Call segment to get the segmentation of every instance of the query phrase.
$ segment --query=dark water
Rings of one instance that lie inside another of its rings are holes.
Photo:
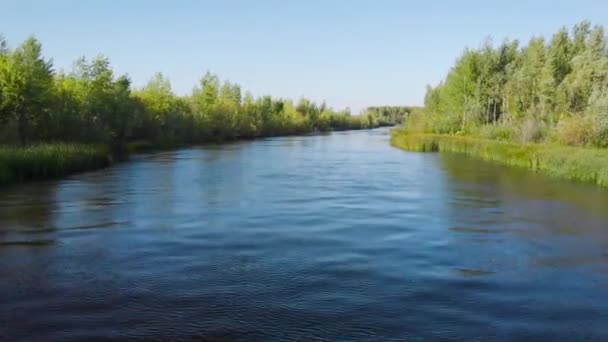
[[[608,190],[544,178],[522,170],[504,168],[452,155],[408,153],[389,147],[386,129],[307,137],[288,137],[144,155],[112,168],[75,176],[62,181],[21,185],[0,191],[0,340],[84,340],[88,338],[200,340],[352,340],[375,341],[446,338],[487,340],[499,339],[608,340]]]

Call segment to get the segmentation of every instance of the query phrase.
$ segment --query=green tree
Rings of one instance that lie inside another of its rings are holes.
[[[573,31],[573,53],[574,55],[578,54],[582,52],[586,49],[586,45],[587,39],[590,33],[591,25],[589,21],[582,21],[582,22],[574,26]]]
[[[202,102],[202,109],[204,110],[211,107],[217,103],[219,96],[219,86],[220,82],[217,76],[209,72],[207,72],[201,80]]]
[[[28,143],[30,123],[39,119],[46,114],[49,108],[50,97],[53,83],[53,74],[52,63],[42,58],[42,46],[35,38],[30,37],[14,51],[8,54],[4,54],[0,63],[0,87],[2,95],[2,109],[0,113],[0,117],[4,122],[15,118],[18,122],[18,130],[20,142],[24,145]]]
[[[146,133],[144,134],[154,136],[156,140],[173,140],[177,134],[178,117],[180,114],[176,97],[172,91],[170,80],[161,73],[156,73],[143,88],[135,92],[134,95],[144,106],[144,114],[142,118],[142,124]]]
[[[157,74],[141,89],[131,91],[131,81],[127,75],[115,75],[108,58],[101,55],[89,60],[84,57],[78,59],[70,72],[54,74],[51,62],[43,57],[40,43],[32,37],[14,50],[9,49],[5,40],[0,36],[0,127],[3,142],[54,141],[99,142],[119,148],[127,141],[138,140],[157,142],[198,142],[291,134],[322,130],[359,128],[370,125],[370,116],[352,116],[346,112],[336,112],[324,103],[319,105],[303,98],[297,107],[291,100],[274,98],[266,96],[255,98],[248,92],[244,97],[240,85],[229,82],[221,82],[217,76],[209,72],[205,74],[189,96],[178,96],[172,92],[170,81],[161,74]],[[381,116],[374,115],[371,125],[377,125]],[[388,111],[382,115],[393,118],[395,113]],[[17,130],[17,135],[10,133]]]
[[[596,136],[595,144],[604,145],[604,127],[608,126],[605,122],[603,93],[608,87],[608,43],[603,26],[591,27],[590,22],[584,21],[574,26],[571,35],[565,27],[556,32],[548,43],[541,37],[533,37],[527,45],[520,48],[517,41],[506,41],[496,49],[488,40],[480,49],[466,49],[442,82],[435,87],[429,87],[425,97],[426,115],[416,115],[410,125],[439,133],[477,133],[490,137],[518,137],[524,141],[537,141],[550,136],[556,137],[558,141],[589,141],[588,137]],[[503,127],[487,127],[498,124]]]

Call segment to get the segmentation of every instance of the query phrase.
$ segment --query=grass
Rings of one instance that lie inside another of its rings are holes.
[[[24,147],[8,146],[0,146],[0,185],[18,182],[56,178],[79,172],[100,168],[110,165],[112,161],[111,154],[108,148],[101,145],[93,145],[58,143],[43,144]]]
[[[602,186],[608,187],[608,149],[581,148],[548,144],[522,144],[463,136],[431,134],[413,134],[401,129],[391,131],[391,144],[402,149],[421,152],[451,152],[464,154],[472,157],[513,166],[528,168],[536,172],[556,177],[593,183]]]

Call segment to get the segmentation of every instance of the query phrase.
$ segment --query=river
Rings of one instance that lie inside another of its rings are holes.
[[[598,187],[547,178],[528,171],[504,167],[455,155],[409,153],[390,147],[386,128],[314,136],[273,138],[141,155],[110,168],[77,175],[63,180],[16,185],[0,191],[0,340],[9,341],[112,339],[233,340],[345,340],[379,341],[446,338],[488,340],[501,339],[608,340],[608,191]]]

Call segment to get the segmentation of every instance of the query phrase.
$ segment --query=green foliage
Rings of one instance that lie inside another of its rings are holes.
[[[137,124],[132,138],[137,139],[153,139],[159,141],[175,140],[191,121],[192,117],[190,108],[184,100],[176,97],[172,90],[169,79],[160,73],[156,73],[152,78],[147,85],[133,93],[134,100],[138,102],[139,115]]]
[[[53,144],[31,145],[27,147],[10,147],[8,146],[0,147],[0,185],[12,182],[31,180],[54,178],[77,172],[103,167],[109,165],[111,161],[109,149],[101,145],[67,144],[62,143],[58,144]]]
[[[523,143],[536,143],[541,142],[547,137],[548,131],[545,124],[540,120],[534,117],[526,117],[523,121],[519,122],[517,126],[515,126],[515,136],[517,141]]]
[[[500,139],[510,138],[522,142],[534,142],[543,141],[552,136],[565,143],[578,145],[591,143],[597,146],[608,146],[608,101],[605,96],[608,85],[608,58],[607,39],[602,26],[592,27],[587,21],[574,26],[571,35],[565,27],[561,29],[548,41],[540,37],[533,37],[527,45],[520,47],[517,41],[506,41],[496,47],[488,40],[478,49],[466,49],[443,81],[435,87],[428,87],[425,99],[427,131],[437,133],[481,134],[485,137]],[[588,136],[589,117],[594,123],[593,137]],[[501,133],[495,132],[496,126],[510,128]],[[583,120],[577,124],[571,120]]]
[[[142,89],[133,89],[128,75],[115,75],[108,58],[101,55],[89,60],[83,57],[76,61],[72,70],[67,73],[54,73],[52,63],[42,56],[42,45],[34,38],[29,38],[14,50],[9,49],[5,39],[0,35],[0,142],[8,145],[0,148],[0,183],[54,177],[105,165],[109,162],[107,156],[159,146],[166,147],[184,144],[296,134],[321,131],[371,128],[384,124],[383,118],[369,113],[353,117],[349,110],[335,111],[324,103],[319,105],[303,97],[296,106],[291,100],[264,96],[255,98],[249,93],[243,93],[239,85],[226,81],[222,82],[217,75],[207,72],[189,96],[178,96],[173,92],[169,79],[158,72]],[[401,113],[390,112],[391,118]],[[16,147],[18,141],[23,147]]]
[[[404,125],[407,129],[408,132],[415,133],[426,133],[431,132],[431,124],[429,121],[430,116],[425,114],[424,110],[419,108],[419,109],[414,110],[409,114],[405,120]]]
[[[593,129],[593,140],[594,144],[600,147],[608,147],[608,88],[596,88],[591,95],[589,102],[588,112],[590,117],[591,117]]]
[[[513,139],[515,135],[515,131],[512,127],[504,125],[497,124],[495,125],[484,125],[480,127],[476,135],[478,135],[484,139],[488,139],[508,141]]]
[[[14,51],[9,51],[3,48],[4,52],[0,58],[0,101],[0,122],[6,122],[12,120],[17,120],[20,140],[22,144],[27,143],[29,137],[30,123],[38,120],[48,113],[49,108],[47,104],[49,103],[53,84],[53,73],[51,63],[43,59],[41,45],[35,38],[30,37]]]
[[[29,38],[15,50],[10,50],[0,35],[0,130],[2,143],[15,143],[18,139],[22,144],[55,141],[86,143],[101,143],[119,149],[130,141],[147,141],[156,145],[168,146],[177,144],[240,139],[323,131],[376,127],[386,122],[369,113],[359,116],[351,116],[349,111],[335,111],[323,103],[319,105],[303,98],[295,105],[289,100],[264,96],[256,98],[247,93],[244,97],[240,86],[228,81],[222,82],[217,75],[207,72],[189,96],[178,96],[173,92],[169,79],[158,72],[142,89],[132,89],[130,79],[125,75],[115,75],[108,59],[101,55],[89,60],[83,57],[77,60],[71,72],[55,74],[50,61],[43,58],[41,44],[34,38]],[[16,130],[19,134],[9,134]]]
[[[587,146],[594,140],[594,129],[593,120],[587,116],[582,117],[570,117],[562,119],[559,123],[555,131],[555,136],[558,142],[565,145],[578,146]]]
[[[382,106],[378,107],[369,107],[365,110],[365,114],[374,122],[381,126],[390,126],[402,123],[408,115],[416,109],[416,107],[404,106]]]

